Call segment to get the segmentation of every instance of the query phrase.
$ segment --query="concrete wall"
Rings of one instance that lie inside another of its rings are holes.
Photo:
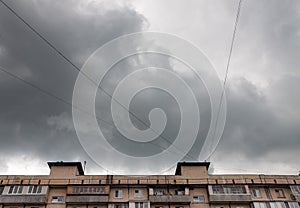
[[[50,172],[50,178],[72,178],[78,175],[78,170],[76,166],[52,166]]]
[[[148,200],[148,188],[146,187],[133,187],[129,189],[129,200],[137,201],[141,200],[143,201]],[[141,190],[142,192],[142,196],[140,197],[135,197],[135,190]]]
[[[181,174],[183,177],[194,178],[208,178],[208,173],[206,167],[207,166],[182,166],[181,169]]]
[[[199,204],[195,202],[193,202],[193,197],[196,196],[204,196],[204,201],[205,199],[204,203],[208,203],[209,202],[208,197],[208,193],[206,188],[192,188],[194,189],[190,189],[190,196],[192,204]]]
[[[129,188],[125,187],[113,187],[115,188],[111,188],[110,191],[109,198],[109,202],[128,202],[129,198]],[[115,195],[115,191],[117,190],[122,190],[123,194],[122,192],[122,198],[116,198]]]
[[[67,190],[65,186],[65,188],[54,187],[56,188],[52,187],[54,188],[50,188],[47,201],[48,205],[47,203],[47,208],[65,208],[66,206],[66,194]],[[56,202],[52,203],[52,197],[56,197],[57,196],[62,196],[63,198],[63,202],[59,203]]]
[[[291,200],[291,196],[290,196],[292,193],[290,189],[291,188],[287,188],[281,187],[280,186],[275,188],[272,187],[270,188],[270,192],[273,200],[284,201]],[[276,190],[280,190],[279,189],[283,190],[284,194],[284,197],[278,197],[276,193]]]

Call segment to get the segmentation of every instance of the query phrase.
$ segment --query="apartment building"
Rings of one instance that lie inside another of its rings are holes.
[[[300,198],[300,175],[214,175],[208,174],[209,162],[181,162],[177,164],[175,175],[156,175],[146,176],[124,175],[85,175],[82,166],[80,162],[49,162],[50,175],[30,175],[20,176],[4,175],[0,176],[0,208],[299,208]]]

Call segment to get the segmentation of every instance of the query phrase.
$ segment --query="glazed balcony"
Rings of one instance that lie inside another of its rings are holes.
[[[243,202],[252,201],[251,194],[247,185],[215,185],[211,186],[208,186],[209,198],[210,202]]]
[[[149,199],[151,203],[169,203],[167,202],[176,203],[189,203],[191,202],[190,197],[189,195],[152,195],[154,196],[149,196]]]
[[[109,198],[108,196],[101,196],[97,195],[99,196],[93,195],[95,196],[91,195],[74,195],[72,196],[67,196],[66,198],[66,202],[69,203],[104,203],[108,202]]]
[[[5,204],[12,204],[21,203],[38,204],[45,204],[46,198],[46,196],[44,195],[1,195],[0,198],[0,203]]]

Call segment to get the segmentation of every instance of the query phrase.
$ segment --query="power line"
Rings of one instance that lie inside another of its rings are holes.
[[[71,106],[71,108],[75,108],[75,109],[80,111],[93,118],[93,115],[74,105],[71,102],[67,101],[51,92],[42,88],[37,85],[26,80],[10,72],[6,69],[0,66],[0,71],[4,72],[5,73],[11,77],[18,80],[31,87],[53,98],[67,105]],[[115,126],[109,122],[103,119],[96,116],[96,119],[104,122],[108,125],[114,128],[115,128]],[[148,142],[155,146],[162,148],[162,150],[166,150],[170,152],[171,152],[171,151],[158,144]],[[174,153],[176,153],[177,152],[172,152]],[[104,169],[106,170],[105,167]]]
[[[0,71],[1,71],[9,75],[9,76],[14,78],[24,83],[49,96],[56,99],[65,104],[70,106],[75,109],[80,111],[92,117],[89,113],[78,107],[73,105],[71,102],[65,100],[51,92],[42,88],[37,85],[30,82],[12,73],[0,66]],[[111,126],[114,126],[111,123],[101,118],[96,118],[100,120]]]
[[[172,145],[177,149],[182,152],[180,149],[167,139],[165,137],[158,133],[150,126],[137,116],[125,106],[111,95],[103,88],[99,85],[85,73],[81,71],[79,67],[78,67],[67,57],[56,47],[49,41],[39,32],[32,26],[23,18],[12,8],[2,0],[0,0],[1,3],[8,9],[20,20],[32,31],[38,36],[49,46],[71,65],[75,69],[90,81],[95,85],[108,96],[117,103],[123,108],[131,115],[141,122],[144,126],[148,128],[155,133],[161,138],[168,142],[168,143]],[[199,160],[197,159],[192,156],[188,154],[185,155],[191,158],[189,159],[197,160],[195,161]]]
[[[230,47],[229,54],[226,67],[225,76],[223,84],[223,87],[221,95],[218,109],[216,122],[215,127],[212,138],[214,139],[216,131],[216,129],[218,125],[219,118],[222,105],[222,103],[224,95],[225,92],[229,69],[230,64],[235,40],[237,28],[240,16],[242,0],[239,0],[236,17],[234,27],[231,43]],[[208,161],[209,160],[211,156],[216,150],[216,148],[214,148],[208,157]],[[220,140],[219,140],[216,146],[219,144]]]

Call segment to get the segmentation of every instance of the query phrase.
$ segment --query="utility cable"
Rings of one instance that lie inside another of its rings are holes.
[[[154,129],[137,116],[125,106],[116,99],[111,95],[103,88],[99,85],[85,73],[81,71],[79,67],[78,67],[67,57],[56,47],[49,41],[39,32],[32,26],[23,18],[12,8],[6,3],[2,0],[0,0],[1,3],[9,10],[20,20],[32,31],[38,36],[49,46],[56,52],[64,59],[75,69],[90,81],[95,85],[108,96],[117,103],[123,108],[131,115],[134,117],[144,125],[158,135],[158,136],[166,141],[177,149],[182,152],[180,149],[162,135],[157,133]],[[189,157],[189,158],[197,161],[199,159],[197,159],[192,156],[188,154],[185,155]]]

